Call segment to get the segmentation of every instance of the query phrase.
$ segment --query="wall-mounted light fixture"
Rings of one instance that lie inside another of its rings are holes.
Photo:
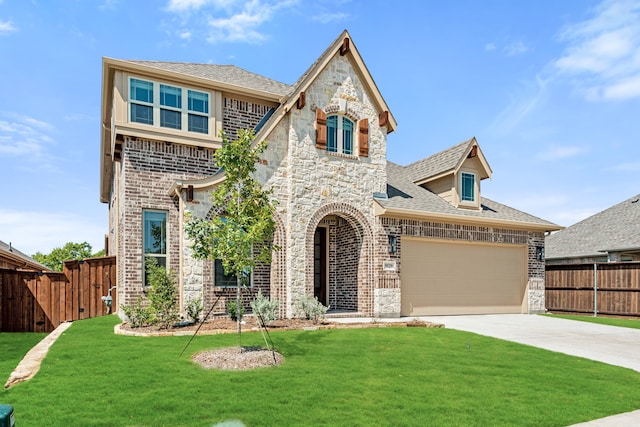
[[[388,238],[389,249],[389,253],[394,254],[397,252],[397,236],[393,235],[389,235]]]
[[[536,259],[539,261],[544,261],[545,257],[545,250],[544,246],[537,246],[536,249]]]

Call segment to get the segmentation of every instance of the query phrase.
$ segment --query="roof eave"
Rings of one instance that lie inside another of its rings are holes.
[[[448,222],[456,222],[466,224],[475,224],[491,226],[495,226],[510,227],[518,229],[523,229],[531,231],[547,232],[560,230],[564,228],[555,224],[547,224],[519,221],[488,218],[483,218],[461,215],[457,215],[417,210],[393,207],[385,207],[376,201],[374,205],[375,216],[396,217],[405,217]]]

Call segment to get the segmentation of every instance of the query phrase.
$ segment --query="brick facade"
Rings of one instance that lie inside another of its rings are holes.
[[[147,210],[160,210],[168,213],[167,228],[167,256],[168,266],[176,272],[180,270],[180,261],[179,245],[174,243],[180,234],[182,221],[179,215],[178,201],[168,195],[169,188],[177,180],[202,178],[214,174],[217,170],[212,161],[213,150],[149,140],[143,140],[127,137],[124,142],[121,162],[114,164],[117,170],[115,182],[117,187],[112,196],[112,204],[118,204],[118,210],[110,209],[110,242],[117,242],[115,249],[118,261],[118,297],[121,304],[130,304],[135,302],[139,296],[143,296],[142,275],[143,256],[142,249],[142,211]]]

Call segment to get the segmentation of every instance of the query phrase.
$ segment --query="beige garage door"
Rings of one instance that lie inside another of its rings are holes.
[[[471,314],[511,313],[521,313],[527,311],[525,295],[527,276],[527,246],[495,245],[468,243],[455,243],[433,240],[408,238],[402,237],[401,270],[401,314],[407,316],[420,315]]]

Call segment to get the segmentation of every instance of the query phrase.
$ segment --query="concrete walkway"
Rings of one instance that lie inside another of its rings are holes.
[[[429,316],[421,316],[417,319],[444,324],[446,328],[455,329],[515,342],[627,368],[640,372],[640,329],[622,328],[546,316],[509,314],[505,315]],[[594,427],[621,427],[640,426],[640,410],[612,416],[576,425]],[[334,321],[352,321],[349,319],[330,319]]]

